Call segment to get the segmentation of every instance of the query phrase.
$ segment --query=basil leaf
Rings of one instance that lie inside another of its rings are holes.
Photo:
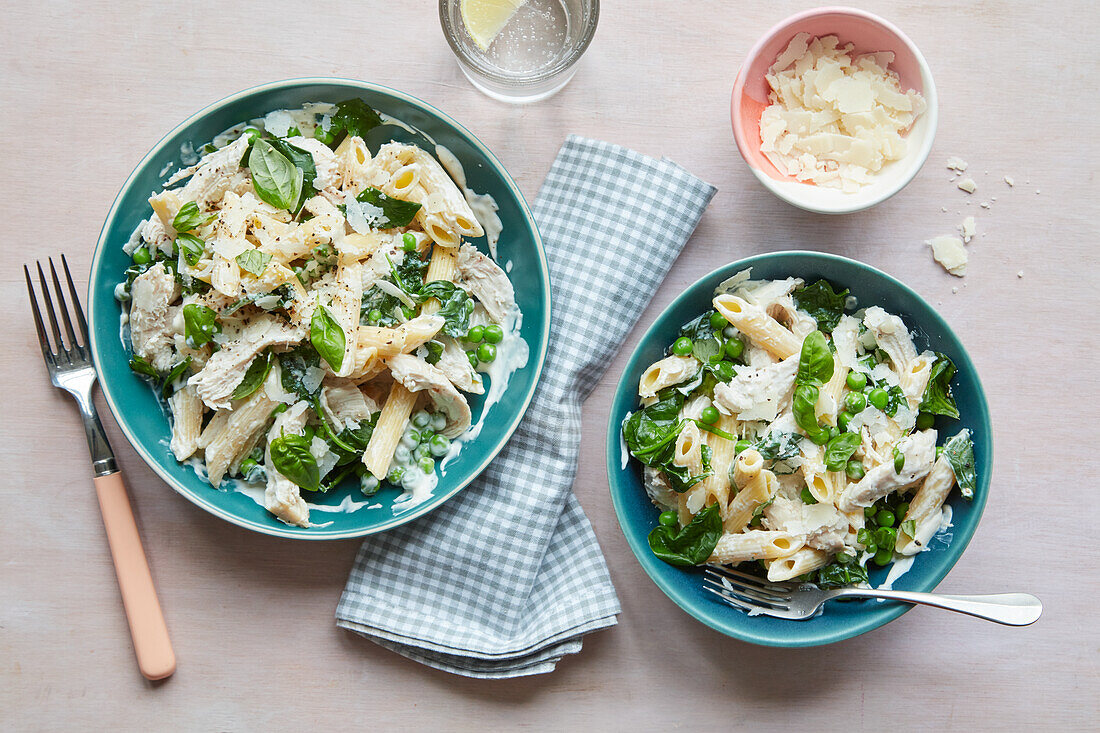
[[[346,340],[344,332],[333,316],[321,303],[319,299],[311,320],[310,331],[310,340],[318,355],[326,361],[334,371],[340,371],[343,362]]]
[[[973,446],[968,429],[964,429],[948,440],[944,447],[943,456],[947,457],[959,486],[963,497],[968,500],[973,498],[976,486],[976,470]]]
[[[919,407],[919,411],[939,415],[943,415],[957,419],[959,414],[955,401],[952,395],[950,383],[956,371],[956,367],[950,359],[944,354],[937,352],[935,361],[932,367],[929,379]]]
[[[375,217],[371,223],[372,228],[381,230],[408,226],[412,222],[420,208],[421,204],[391,197],[376,188],[369,187],[356,196],[356,200],[378,208],[381,212],[380,217]]]
[[[911,519],[902,521],[900,525],[901,530],[912,539],[916,539],[916,521]]]
[[[680,529],[659,525],[648,535],[649,547],[657,557],[670,564],[678,566],[692,566],[704,563],[710,556],[723,532],[722,520],[717,503],[713,504],[697,514],[688,525]]]
[[[168,397],[173,383],[183,375],[188,369],[192,362],[192,356],[189,355],[171,368],[164,378],[162,389],[162,396]]]
[[[257,138],[248,157],[248,167],[251,173],[253,186],[258,197],[267,203],[277,208],[293,211],[297,205],[303,186],[303,172],[270,144],[267,140]]]
[[[129,366],[135,373],[156,379],[159,378],[159,374],[149,361],[140,356],[134,355],[129,362]]]
[[[266,350],[254,358],[244,376],[231,395],[231,399],[235,400],[245,398],[257,391],[265,381],[271,369],[274,358],[270,351]]]
[[[184,233],[203,226],[213,220],[217,217],[217,212],[204,216],[200,211],[197,203],[192,200],[183,204],[173,219],[172,226],[177,232]]]
[[[845,432],[830,440],[825,448],[824,459],[827,470],[836,472],[844,470],[846,464],[861,442],[861,436],[857,433]]]
[[[311,153],[296,147],[292,143],[280,138],[274,138],[268,141],[276,150],[287,158],[293,165],[301,170],[303,180],[301,193],[292,213],[297,213],[308,199],[316,193],[316,189],[313,185],[317,174],[314,160]]]
[[[855,585],[861,582],[869,582],[866,568],[852,561],[847,565],[833,563],[818,570],[815,576],[815,584],[819,587],[825,589]]]
[[[192,267],[196,266],[204,253],[205,249],[205,242],[192,234],[182,233],[177,235],[175,242],[183,254],[185,262]]]
[[[216,333],[220,333],[221,327],[216,321],[217,313],[208,307],[192,303],[184,306],[183,313],[185,328],[185,337],[187,345],[194,349],[211,341]]]
[[[272,258],[272,255],[264,253],[254,248],[250,248],[239,254],[235,259],[241,269],[245,270],[258,277],[261,275]]]
[[[301,435],[288,435],[284,434],[270,443],[269,448],[272,464],[285,477],[303,489],[314,491],[319,489],[320,477],[318,465],[310,450],[311,442]]]
[[[823,428],[818,424],[815,409],[819,394],[819,389],[816,385],[804,383],[795,386],[792,411],[798,426],[803,429],[813,442],[820,444],[824,443],[829,430]]]
[[[346,131],[348,135],[361,137],[365,137],[368,132],[375,127],[384,124],[377,112],[370,107],[361,99],[355,98],[337,103],[337,112],[333,115],[331,131],[334,135],[340,131]]]
[[[301,344],[292,350],[279,354],[280,374],[281,385],[286,391],[294,393],[307,401],[311,401],[319,395],[320,387],[319,383],[312,391],[305,386],[305,378],[310,369],[319,366],[320,360],[318,354],[310,342]]]
[[[799,309],[804,311],[814,318],[820,330],[826,332],[831,332],[836,326],[845,309],[846,299],[850,292],[847,288],[838,293],[834,291],[832,285],[827,281],[822,279],[809,286],[802,287],[793,293],[793,297]]]
[[[813,331],[803,341],[796,380],[800,383],[821,386],[830,380],[834,370],[834,360],[825,337],[821,331]]]
[[[448,281],[431,281],[422,287],[416,297],[420,303],[434,297],[440,301],[441,306],[436,314],[444,318],[445,322],[442,330],[447,335],[456,338],[462,338],[469,330],[469,319],[474,309],[474,303],[467,291]]]
[[[887,404],[883,412],[890,417],[894,417],[899,407],[903,404],[907,404],[906,399],[899,385],[888,386],[884,383],[880,384],[887,392]]]
[[[722,348],[720,342],[714,337],[705,338],[693,341],[692,356],[703,364],[708,365],[715,363],[721,359]]]

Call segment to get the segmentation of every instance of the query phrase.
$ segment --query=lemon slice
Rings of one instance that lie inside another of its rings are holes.
[[[476,44],[482,51],[486,51],[496,37],[515,13],[528,0],[461,0],[460,7],[461,16],[468,32]]]

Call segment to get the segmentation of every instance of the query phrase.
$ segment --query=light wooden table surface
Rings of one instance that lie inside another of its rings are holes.
[[[901,26],[925,52],[941,93],[941,124],[929,163],[907,190],[872,211],[836,219],[802,213],[775,199],[754,181],[735,150],[728,120],[730,86],[742,56],[761,33],[808,2],[674,2],[607,0],[595,40],[571,86],[549,102],[515,109],[484,98],[463,79],[443,38],[433,3],[336,2],[309,12],[302,3],[5,2],[0,12],[1,221],[5,229],[0,310],[6,316],[0,351],[0,442],[12,473],[0,492],[0,728],[9,729],[440,729],[989,729],[1085,729],[1100,721],[1100,674],[1095,606],[1100,586],[1094,528],[1100,485],[1097,419],[1100,283],[1096,263],[1100,12],[1090,3],[863,3]],[[337,75],[377,81],[415,94],[455,116],[497,153],[531,200],[568,132],[598,137],[675,160],[720,189],[697,232],[584,409],[584,437],[576,489],[602,543],[624,607],[618,627],[588,637],[583,651],[546,676],[494,682],[458,678],[406,660],[335,627],[332,614],[358,543],[298,543],[259,536],[212,518],[171,491],[140,461],[109,418],[104,419],[130,487],[180,663],[175,678],[154,687],[137,672],[90,480],[88,460],[75,409],[45,378],[28,312],[19,264],[64,250],[83,280],[105,212],[133,165],[166,131],[195,110],[239,89],[283,77]],[[1014,629],[920,608],[865,636],[825,648],[787,651],[753,647],[718,635],[686,616],[647,579],[626,546],[611,509],[602,459],[604,426],[613,387],[640,332],[681,289],[718,265],[747,254],[806,247],[856,257],[900,277],[939,307],[975,357],[991,402],[997,450],[989,507],[968,551],[939,588],[946,592],[1033,591],[1047,604],[1043,618],[1031,628]],[[966,280],[951,278],[934,263],[922,241],[953,229],[970,213],[979,227]],[[950,184],[944,162],[952,154],[967,159],[979,191],[969,197]]]

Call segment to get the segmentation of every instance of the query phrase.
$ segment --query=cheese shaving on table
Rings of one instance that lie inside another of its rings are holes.
[[[964,247],[963,241],[957,237],[945,235],[936,237],[926,242],[932,249],[934,259],[939,263],[951,274],[960,277],[965,276],[968,260],[968,255]]]
[[[958,172],[962,172],[966,170],[969,164],[964,160],[958,157],[953,156],[948,158],[947,163],[947,168]]]
[[[967,178],[960,181],[957,185],[958,188],[969,194],[973,194],[977,188],[976,184],[971,178]]]
[[[761,150],[779,171],[802,181],[855,193],[889,162],[905,157],[907,144],[904,136],[927,106],[920,94],[913,90],[903,91],[897,74],[888,68],[895,58],[891,51],[855,55],[853,44],[840,45],[837,36],[814,38],[806,33],[798,33],[767,72],[770,105],[762,113],[760,122]]]

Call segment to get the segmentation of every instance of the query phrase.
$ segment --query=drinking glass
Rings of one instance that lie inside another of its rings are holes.
[[[546,99],[564,87],[575,73],[577,62],[590,44],[596,28],[599,14],[599,0],[529,0],[517,10],[486,51],[481,50],[467,31],[461,17],[460,0],[439,0],[439,12],[444,34],[463,72],[474,86],[492,98],[505,102],[521,104]]]

